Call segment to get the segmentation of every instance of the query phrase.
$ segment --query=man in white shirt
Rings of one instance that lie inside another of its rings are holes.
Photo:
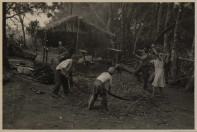
[[[114,67],[110,67],[108,70],[108,72],[103,72],[100,76],[99,75],[96,79],[94,83],[93,90],[92,94],[89,101],[89,105],[88,108],[89,110],[93,108],[92,107],[94,103],[97,99],[98,95],[100,95],[101,99],[102,97],[101,103],[105,111],[106,109],[107,111],[107,90],[106,90],[104,85],[107,83],[109,83],[109,87],[108,91],[110,92],[112,85],[112,75],[116,73],[115,72],[116,68]]]
[[[67,59],[61,62],[56,68],[57,72],[56,74],[57,78],[56,77],[57,81],[57,84],[53,91],[52,96],[54,97],[58,97],[58,93],[61,86],[61,85],[63,86],[64,94],[68,94],[69,92],[69,88],[70,84],[69,83],[70,81],[72,86],[72,73],[74,70],[74,66],[78,60],[78,56],[75,54],[73,54],[71,58],[72,59]]]

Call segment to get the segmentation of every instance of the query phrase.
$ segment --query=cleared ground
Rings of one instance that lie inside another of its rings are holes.
[[[152,100],[149,95],[143,94],[141,91],[142,84],[136,81],[136,78],[131,74],[124,72],[115,76],[114,81],[115,86],[111,92],[120,96],[131,99],[131,101],[125,101],[117,99],[109,95],[108,98],[109,112],[104,112],[101,108],[100,99],[95,103],[95,107],[92,111],[87,110],[87,106],[93,82],[95,76],[106,70],[108,66],[99,64],[94,72],[92,69],[88,74],[88,76],[83,76],[82,72],[79,77],[78,86],[74,86],[71,90],[71,94],[69,96],[65,97],[54,98],[50,96],[55,85],[47,85],[16,75],[7,83],[3,87],[3,129],[194,129],[194,92],[185,92],[182,88],[167,86],[164,90],[165,97],[156,97]],[[43,94],[37,94],[31,90],[33,88],[39,89],[45,93]],[[60,91],[60,95],[62,95],[62,88]],[[149,88],[151,88],[151,84],[149,84]]]

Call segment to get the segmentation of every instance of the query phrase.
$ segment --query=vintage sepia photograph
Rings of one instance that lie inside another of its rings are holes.
[[[2,130],[9,130],[105,130],[172,130],[195,130],[195,100],[194,80],[195,26],[195,2],[78,2],[49,2],[45,1],[41,2],[15,2],[17,1],[10,2],[2,1],[2,67]]]

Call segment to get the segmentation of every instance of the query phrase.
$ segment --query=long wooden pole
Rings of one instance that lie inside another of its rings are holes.
[[[172,28],[175,26],[175,23],[174,23],[168,27],[158,35],[154,41],[154,44],[157,43],[157,42],[161,37],[162,36]]]

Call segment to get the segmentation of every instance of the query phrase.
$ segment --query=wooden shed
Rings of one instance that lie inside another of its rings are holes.
[[[49,24],[44,28],[39,31],[45,31],[46,33],[46,39],[48,40],[46,45],[49,46],[57,47],[59,41],[62,41],[63,45],[67,46],[72,47],[76,50],[77,49],[84,49],[88,51],[89,53],[95,51],[93,50],[97,50],[97,55],[102,56],[102,50],[104,53],[106,49],[111,47],[110,46],[110,42],[114,39],[116,39],[116,35],[101,28],[93,24],[88,22],[85,18],[77,16],[68,16],[57,21]]]

